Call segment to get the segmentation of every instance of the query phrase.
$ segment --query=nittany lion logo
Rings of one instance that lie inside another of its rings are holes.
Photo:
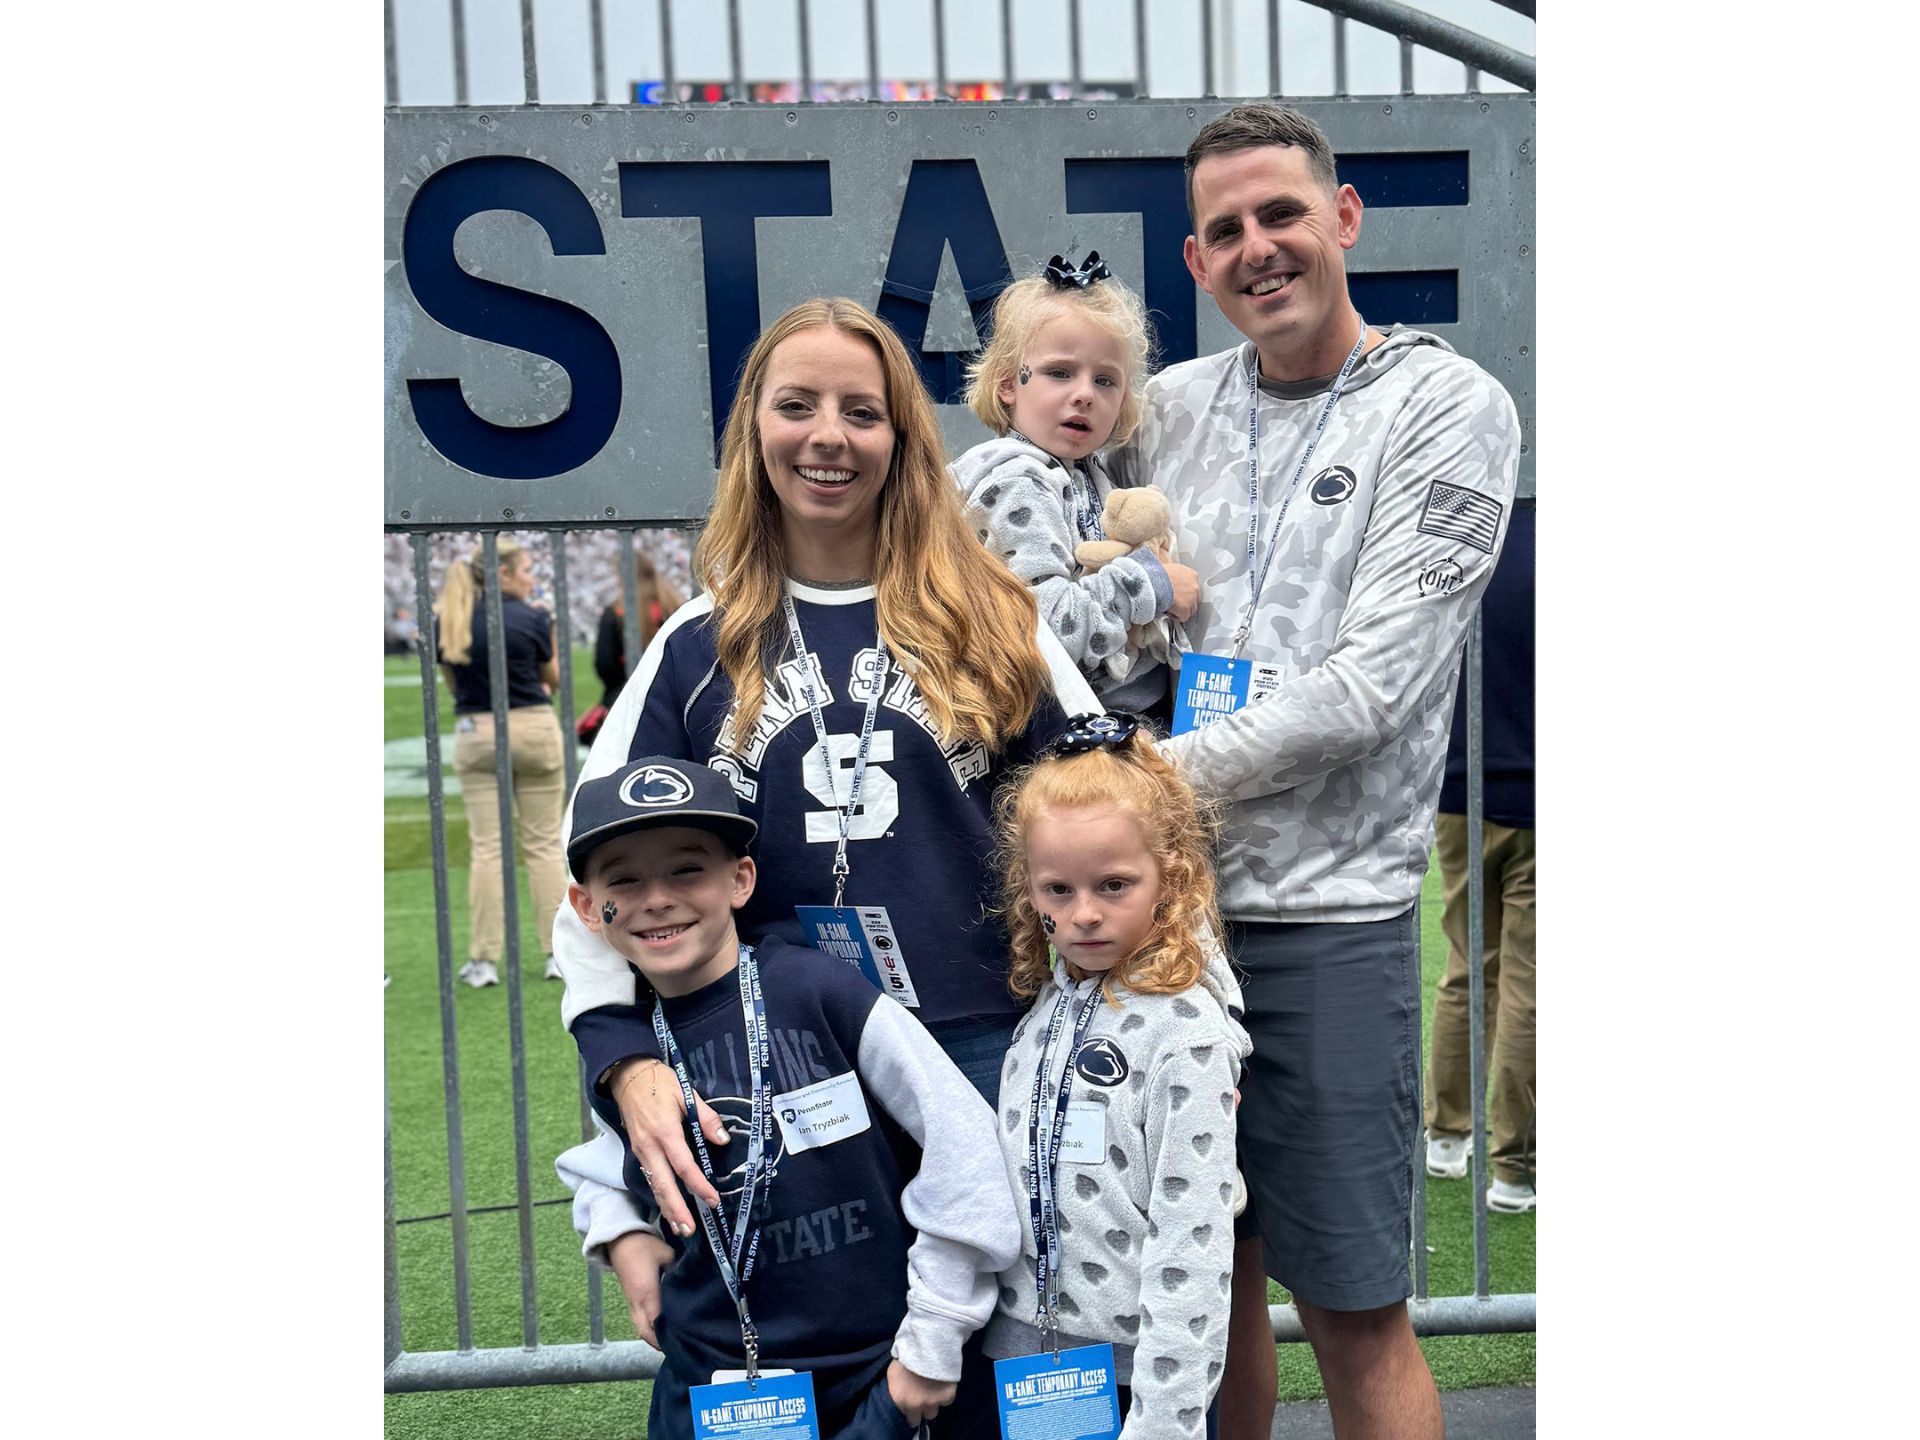
[[[686,777],[677,771],[663,766],[648,765],[635,772],[621,786],[618,793],[622,803],[638,808],[652,808],[684,804],[693,797],[693,787]]]
[[[1075,1073],[1090,1084],[1102,1087],[1115,1087],[1126,1079],[1130,1071],[1124,1054],[1111,1039],[1100,1037],[1085,1041],[1074,1054]]]
[[[1314,503],[1323,506],[1332,506],[1348,499],[1356,489],[1357,481],[1354,472],[1343,466],[1333,466],[1317,475],[1310,484],[1309,494]]]

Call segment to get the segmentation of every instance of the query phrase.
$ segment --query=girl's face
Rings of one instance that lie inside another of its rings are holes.
[[[1117,421],[1128,379],[1128,358],[1122,341],[1076,307],[1063,308],[1036,330],[1013,380],[1002,382],[998,398],[1011,410],[1014,426],[1029,439],[1057,458],[1070,461],[1084,458],[1108,442]]]
[[[534,579],[529,552],[522,550],[514,555],[510,561],[501,564],[499,568],[500,587],[502,595],[524,601],[533,593]]]
[[[820,551],[868,550],[876,529],[880,494],[889,470],[895,442],[880,359],[874,348],[862,339],[825,325],[788,336],[770,354],[756,416],[764,465],[779,504],[790,557],[803,559]]]
[[[1052,920],[1051,940],[1059,955],[1082,974],[1103,972],[1130,959],[1146,944],[1153,930],[1153,913],[1160,894],[1160,873],[1138,818],[1117,806],[1106,805],[1063,810],[1042,810],[1029,824],[1026,837],[1031,902],[1044,920]]]

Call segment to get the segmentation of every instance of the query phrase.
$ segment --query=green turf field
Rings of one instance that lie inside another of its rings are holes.
[[[386,802],[386,1048],[404,1344],[412,1352],[456,1346],[433,883],[426,799],[391,795]],[[463,1110],[474,1340],[482,1348],[523,1344],[506,982],[501,985],[480,991],[454,985]],[[541,979],[542,944],[527,913],[532,901],[521,876],[522,954],[532,957],[523,979],[537,1331],[542,1343],[580,1343],[590,1339],[586,1272],[552,1159],[581,1136],[576,1051],[559,1023],[560,984]],[[550,1386],[385,1397],[387,1435],[398,1440],[640,1440],[649,1387],[637,1384]],[[1534,1381],[1535,1336],[1452,1337],[1421,1342],[1442,1389]],[[1428,1182],[1430,1293],[1470,1294],[1473,1270],[1469,1182]],[[1488,1216],[1494,1292],[1534,1290],[1534,1217]],[[466,834],[458,797],[447,799],[451,961],[456,969],[466,956]],[[1428,1015],[1444,961],[1437,872],[1430,872],[1422,902],[1423,976]],[[388,741],[423,735],[420,686],[405,682],[385,690]],[[1307,1346],[1280,1347],[1280,1398],[1317,1398],[1323,1393]],[[574,652],[576,715],[600,698],[587,651]],[[606,1335],[619,1341],[634,1337],[615,1283],[607,1279]],[[418,677],[417,659],[388,657],[387,677]],[[440,689],[442,731],[452,731],[451,697]]]

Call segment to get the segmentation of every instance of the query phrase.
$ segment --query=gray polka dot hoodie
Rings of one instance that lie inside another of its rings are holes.
[[[1105,538],[1097,522],[1113,482],[1098,452],[1080,466],[1068,465],[1021,436],[1010,434],[972,447],[951,464],[970,521],[983,544],[1034,589],[1041,616],[1086,675],[1107,709],[1144,710],[1167,693],[1167,667],[1148,652],[1128,650],[1128,630],[1165,614],[1172,601],[1172,585],[1160,561],[1143,546],[1091,573],[1082,572],[1073,555],[1079,541]]]
[[[1115,985],[1118,1007],[1098,1001],[1085,1039],[1069,1058],[1072,1016],[1096,978],[1074,984],[1056,962],[1055,973],[1015,1032],[1003,1072],[998,1106],[1001,1152],[1021,1204],[1022,1254],[999,1278],[999,1302],[984,1335],[986,1353],[996,1358],[1035,1353],[1044,1346],[1036,1321],[1036,1248],[1026,1188],[1031,1095],[1049,1020],[1064,988],[1075,997],[1050,1060],[1042,1115],[1050,1118],[1063,1064],[1075,1064],[1069,1103],[1103,1106],[1105,1149],[1094,1164],[1062,1156],[1056,1185],[1063,1257],[1057,1294],[1062,1347],[1108,1341],[1114,1348],[1117,1380],[1132,1390],[1120,1440],[1201,1436],[1204,1415],[1224,1367],[1233,1242],[1232,1196],[1235,1160],[1234,1086],[1243,1039],[1204,985],[1176,995],[1140,995]]]

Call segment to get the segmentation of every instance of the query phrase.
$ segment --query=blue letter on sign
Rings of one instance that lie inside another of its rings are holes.
[[[976,331],[984,340],[994,301],[1012,277],[976,163],[971,160],[920,160],[913,163],[884,278],[878,314],[894,327],[916,359],[922,378],[937,403],[956,403],[962,396],[965,357],[960,354],[924,351],[928,319],[944,248],[950,245]]]
[[[605,254],[604,240],[590,203],[562,173],[530,158],[495,156],[458,162],[435,173],[422,185],[407,214],[402,241],[403,265],[415,299],[427,316],[460,333],[550,358],[565,370],[572,384],[571,405],[558,419],[529,426],[502,426],[473,414],[455,378],[408,379],[415,417],[425,438],[447,459],[475,473],[506,479],[539,479],[561,474],[592,460],[611,436],[619,415],[622,385],[618,353],[606,330],[586,312],[556,299],[469,275],[456,264],[454,234],[469,217],[498,208],[527,214],[545,229],[555,255]]]
[[[729,411],[740,363],[761,330],[755,221],[760,216],[823,216],[832,214],[829,163],[824,161],[768,162],[716,162],[621,163],[619,170],[622,216],[647,218],[696,217],[701,225],[713,433],[717,444]]]
[[[1197,352],[1195,285],[1181,255],[1188,229],[1183,158],[1131,159],[1068,159],[1065,163],[1066,209],[1071,213],[1136,213],[1141,215],[1144,275],[1144,303],[1152,315],[1164,365],[1193,359]]]

